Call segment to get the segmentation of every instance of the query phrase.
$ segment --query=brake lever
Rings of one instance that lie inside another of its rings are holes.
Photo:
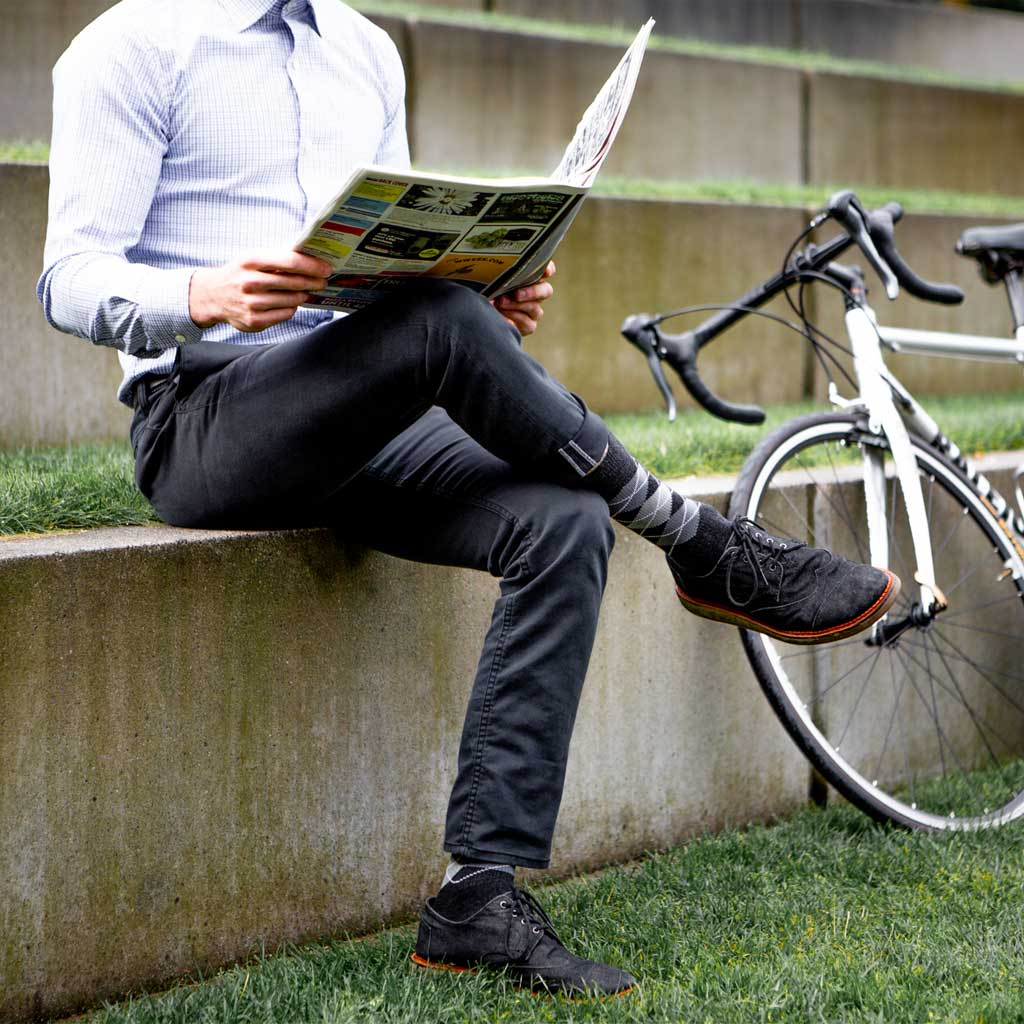
[[[898,297],[900,288],[899,283],[894,273],[880,254],[868,230],[868,214],[853,192],[847,190],[836,194],[831,197],[828,204],[828,211],[855,240],[882,281],[888,298],[893,301]]]
[[[677,410],[676,400],[661,366],[662,355],[657,343],[657,334],[651,319],[647,314],[635,314],[627,317],[620,328],[622,335],[645,355],[648,367],[665,402],[669,421],[675,421]]]

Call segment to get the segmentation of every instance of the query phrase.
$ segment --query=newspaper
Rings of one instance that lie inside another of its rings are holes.
[[[539,279],[597,176],[624,119],[654,23],[652,18],[643,26],[581,120],[555,171],[547,178],[474,179],[361,166],[307,228],[293,248],[328,261],[334,269],[325,290],[312,294],[305,306],[350,311],[362,309],[413,279],[426,276],[455,280],[492,299]]]

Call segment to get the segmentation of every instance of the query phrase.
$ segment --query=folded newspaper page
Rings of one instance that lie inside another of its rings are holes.
[[[437,277],[455,280],[492,299],[538,279],[568,229],[608,153],[626,114],[654,21],[646,22],[614,71],[583,116],[567,149],[550,178],[474,179],[377,167],[359,167],[342,189],[320,212],[293,248],[329,261],[334,271],[325,290],[312,294],[306,306],[350,311],[363,308],[418,277]]]

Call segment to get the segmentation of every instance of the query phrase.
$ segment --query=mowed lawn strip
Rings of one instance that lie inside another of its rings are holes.
[[[134,486],[131,453],[127,443],[114,442],[57,448],[0,451],[0,536],[121,525],[136,525],[156,521],[156,514]],[[610,426],[645,465],[663,478],[736,473],[751,449],[768,431],[797,414],[823,408],[819,403],[769,407],[767,422],[758,428],[722,422],[698,410],[684,410],[673,424],[659,411],[605,417]],[[1024,391],[998,394],[933,398],[924,403],[946,432],[966,452],[1024,449]]]
[[[337,940],[253,957],[203,982],[131,1000],[86,1017],[88,1024],[217,1024],[241,1021],[282,1022],[523,1022],[572,1021],[743,1022],[1019,1022],[1024,1004],[1024,867],[1020,825],[989,833],[936,836],[888,830],[843,804],[825,810],[809,809],[782,823],[710,834],[633,864],[542,888],[540,893],[567,943],[582,954],[627,966],[641,979],[637,993],[601,1004],[539,998],[517,990],[502,975],[426,972],[409,964],[415,927],[401,927],[363,941]]]

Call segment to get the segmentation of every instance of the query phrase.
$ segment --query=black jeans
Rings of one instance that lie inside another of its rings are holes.
[[[332,526],[351,539],[406,559],[485,570],[502,580],[469,703],[445,830],[445,849],[460,857],[547,867],[575,716],[593,642],[613,536],[605,501],[578,483],[603,455],[608,435],[604,423],[518,347],[518,335],[485,301],[461,285],[432,281],[289,342],[265,347],[200,343],[180,349],[177,370],[166,380],[144,388],[132,427],[137,483],[166,523],[197,527]]]

